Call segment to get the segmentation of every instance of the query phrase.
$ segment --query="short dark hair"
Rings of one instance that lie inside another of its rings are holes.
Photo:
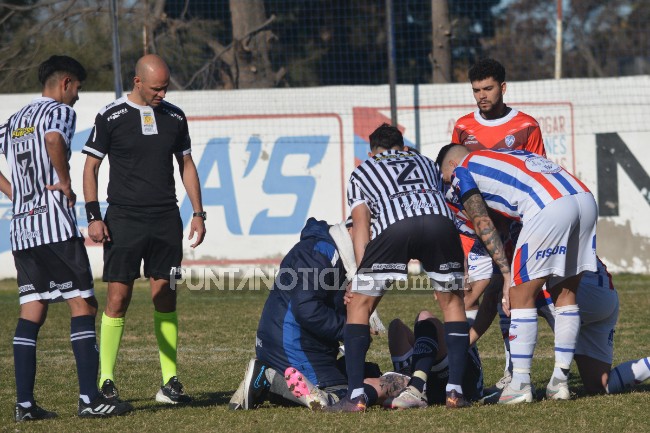
[[[85,81],[87,74],[85,68],[78,61],[71,57],[63,55],[64,56],[54,55],[39,65],[38,76],[40,83],[44,86],[50,77],[58,73],[67,73],[75,77],[80,81]]]
[[[441,167],[442,169],[443,162],[446,155],[452,147],[456,146],[458,144],[453,143],[449,143],[441,148],[436,159],[436,163],[440,169]]]
[[[397,127],[384,123],[376,129],[369,137],[370,143],[370,149],[372,150],[380,147],[386,149],[391,149],[394,147],[403,147],[404,145],[403,135]]]
[[[496,60],[489,58],[480,60],[471,67],[468,72],[468,77],[470,82],[479,81],[489,78],[494,78],[499,83],[505,82],[506,76],[506,71],[502,64]]]

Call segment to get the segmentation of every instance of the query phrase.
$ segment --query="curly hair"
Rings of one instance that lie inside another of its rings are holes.
[[[505,82],[506,76],[505,69],[502,64],[495,60],[490,58],[480,60],[471,67],[468,72],[468,77],[470,82],[480,81],[489,78],[494,78],[499,83]]]

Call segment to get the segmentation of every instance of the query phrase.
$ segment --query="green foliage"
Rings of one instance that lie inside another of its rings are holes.
[[[449,411],[440,406],[416,411],[390,412],[375,408],[364,414],[331,415],[311,412],[304,408],[283,408],[266,405],[255,411],[228,411],[227,403],[243,376],[247,360],[254,355],[254,341],[257,321],[267,294],[266,290],[225,290],[195,291],[179,288],[179,323],[180,331],[179,374],[188,392],[195,396],[195,403],[186,407],[169,407],[155,403],[154,396],[161,381],[149,290],[143,282],[137,282],[127,319],[124,337],[116,371],[117,384],[123,397],[134,403],[136,411],[128,416],[103,420],[82,420],[75,416],[77,393],[76,374],[69,339],[69,314],[66,305],[51,305],[48,318],[39,336],[36,398],[44,407],[59,412],[59,419],[16,426],[11,419],[15,396],[11,342],[18,310],[15,280],[0,281],[0,315],[5,318],[0,324],[0,384],[0,431],[67,432],[89,431],[100,432],[136,431],[141,432],[178,431],[198,432],[213,431],[249,431],[280,432],[293,431],[300,425],[320,430],[365,432],[414,431],[648,431],[650,427],[646,412],[650,401],[649,384],[641,385],[636,392],[621,395],[585,397],[575,368],[570,387],[579,394],[578,398],[568,402],[543,401],[519,407],[476,406],[465,410]],[[615,276],[621,300],[621,315],[616,336],[615,364],[650,354],[650,328],[646,322],[650,299],[647,295],[650,277],[634,275]],[[389,292],[378,308],[386,325],[392,317],[400,317],[409,324],[421,308],[429,308],[439,314],[429,290]],[[553,369],[553,339],[546,324],[540,322],[540,336],[533,364],[533,379],[540,396]],[[503,349],[496,322],[479,345],[484,364],[486,384],[494,383],[501,375],[503,364]],[[390,366],[386,336],[374,337],[368,358],[379,363],[385,372]],[[105,284],[98,282],[98,299],[101,307],[105,302]]]

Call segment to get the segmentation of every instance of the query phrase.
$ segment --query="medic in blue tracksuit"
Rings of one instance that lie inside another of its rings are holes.
[[[301,232],[300,240],[289,252],[282,261],[272,289],[266,302],[258,326],[256,342],[256,355],[258,360],[279,372],[283,372],[290,366],[297,368],[314,384],[322,388],[348,383],[346,377],[337,367],[336,360],[346,318],[346,308],[343,302],[346,283],[346,271],[338,252],[336,244],[329,231],[330,227],[326,222],[310,218]]]

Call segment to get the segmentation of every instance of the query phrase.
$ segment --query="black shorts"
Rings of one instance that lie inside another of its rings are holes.
[[[395,280],[405,280],[408,275],[408,262],[412,259],[420,260],[424,270],[432,281],[436,290],[445,291],[462,289],[464,272],[464,255],[459,236],[452,220],[444,216],[435,214],[411,217],[395,222],[368,243],[357,274],[353,282],[352,290],[371,296],[381,296],[386,288],[386,281]]]
[[[56,302],[77,297],[87,298],[94,296],[94,289],[93,280],[87,253],[82,238],[75,237],[65,241],[42,245],[22,250],[13,251],[14,260],[17,272],[17,277],[20,305],[33,301],[42,301]]]
[[[130,283],[140,277],[140,268],[144,260],[144,277],[169,280],[171,269],[180,267],[182,259],[182,237],[183,227],[179,210],[176,206],[160,208],[143,208],[109,205],[106,213],[105,222],[108,228],[111,241],[104,244],[104,263],[103,280],[107,282],[117,282]]]

